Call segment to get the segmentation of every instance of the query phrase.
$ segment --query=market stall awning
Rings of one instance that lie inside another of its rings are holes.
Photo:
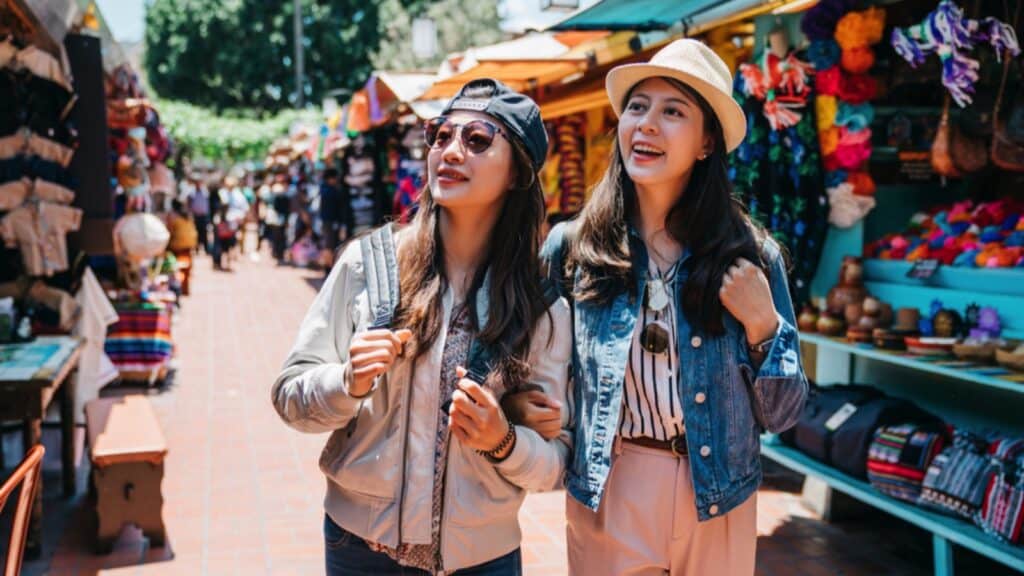
[[[720,4],[725,4],[729,0],[605,0],[551,27],[551,30],[635,30],[640,31],[663,30],[678,24],[688,16],[698,11]]]
[[[479,61],[477,65],[465,71],[437,82],[421,96],[420,100],[449,98],[455,95],[461,86],[471,80],[481,78],[496,78],[516,91],[526,91],[561,79],[586,69],[588,61],[582,57],[564,59],[540,59],[494,60]]]

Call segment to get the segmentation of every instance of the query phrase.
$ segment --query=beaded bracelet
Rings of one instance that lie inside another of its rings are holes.
[[[513,452],[510,449],[507,454],[501,458],[495,456],[511,444],[514,450],[516,438],[515,426],[508,422],[509,430],[497,447],[489,451],[477,450],[477,453],[488,458],[491,461],[495,463],[503,461]]]

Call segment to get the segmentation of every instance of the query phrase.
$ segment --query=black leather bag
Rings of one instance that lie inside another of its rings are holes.
[[[796,426],[779,437],[782,441],[821,461],[857,478],[867,479],[867,454],[875,432],[879,427],[900,423],[941,424],[940,420],[908,401],[891,397],[872,387],[860,385],[844,385],[823,387],[813,386],[802,414]],[[837,415],[841,410],[849,413],[845,419]]]

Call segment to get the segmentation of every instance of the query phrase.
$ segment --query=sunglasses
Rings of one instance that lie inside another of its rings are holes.
[[[668,351],[669,343],[669,334],[667,326],[661,320],[657,320],[645,324],[640,335],[640,343],[642,348],[646,351],[652,354],[657,355],[663,354]]]
[[[640,343],[642,348],[651,354],[658,355],[666,353],[669,347],[669,327],[658,318],[652,322],[646,322],[647,313],[644,313],[645,323],[640,335]],[[648,283],[645,292],[644,307],[652,310],[659,315],[667,307],[669,295],[662,279],[658,278]]]
[[[437,117],[425,122],[424,135],[426,143],[430,148],[442,148],[447,147],[454,137],[459,136],[463,147],[471,153],[477,155],[482,153],[489,149],[498,134],[508,138],[499,127],[484,120],[473,120],[459,125],[446,117]]]

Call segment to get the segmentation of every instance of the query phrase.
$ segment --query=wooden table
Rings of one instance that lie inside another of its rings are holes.
[[[67,497],[73,496],[76,488],[76,474],[74,456],[74,434],[75,420],[73,412],[75,392],[74,380],[71,376],[77,366],[84,343],[83,339],[66,336],[46,336],[28,343],[0,345],[0,420],[19,420],[23,422],[23,441],[26,452],[41,441],[42,421],[46,410],[59,391],[61,400],[62,464],[63,493]],[[26,550],[28,556],[37,556],[41,550],[42,488],[37,491],[31,517]]]

